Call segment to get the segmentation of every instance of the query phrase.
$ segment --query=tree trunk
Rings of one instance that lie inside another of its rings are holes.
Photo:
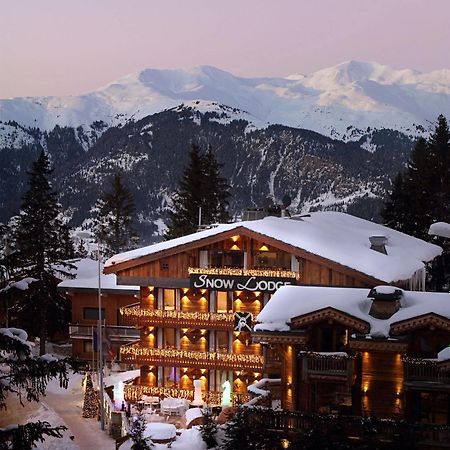
[[[44,355],[46,352],[47,329],[47,318],[48,300],[48,296],[44,293],[43,297],[43,301],[40,309],[39,318],[39,327],[40,349],[40,356]]]

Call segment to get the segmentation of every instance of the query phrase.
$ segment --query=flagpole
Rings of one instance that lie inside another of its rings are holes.
[[[100,243],[97,239],[97,246],[98,268],[98,329],[99,351],[99,375],[100,397],[100,413],[101,429],[104,430],[105,428],[104,399],[103,378],[103,347],[102,324],[102,314],[101,291],[101,264]]]

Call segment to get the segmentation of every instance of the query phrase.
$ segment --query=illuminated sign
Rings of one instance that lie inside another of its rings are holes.
[[[249,291],[253,292],[257,291],[270,292],[274,292],[282,286],[297,284],[297,278],[282,278],[268,277],[246,276],[215,275],[207,274],[202,274],[190,273],[190,287],[197,289],[209,289],[227,291]]]

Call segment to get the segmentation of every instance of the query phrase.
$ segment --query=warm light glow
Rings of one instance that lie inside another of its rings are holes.
[[[269,249],[267,245],[266,244],[262,244],[260,248],[259,247],[259,251],[269,251]]]
[[[231,239],[233,242],[237,242],[238,241],[240,237],[239,235],[234,235],[236,236],[232,236]]]
[[[188,274],[200,274],[217,275],[240,276],[272,277],[275,278],[292,278],[299,279],[300,277],[300,273],[286,270],[253,269],[227,268],[202,268],[188,267]]]
[[[152,358],[154,364],[161,360],[167,365],[171,364],[179,365],[183,362],[188,366],[194,362],[213,367],[219,365],[241,370],[245,366],[251,369],[262,369],[264,364],[264,357],[259,355],[249,354],[220,353],[188,350],[153,348],[141,347],[138,343],[120,347],[120,351],[121,355],[126,358],[127,362],[135,361],[136,359],[144,361]]]
[[[235,244],[233,246],[232,244],[231,250],[240,250],[239,246]]]
[[[282,439],[281,441],[281,445],[283,449],[288,449],[291,445],[290,441],[286,439]]]

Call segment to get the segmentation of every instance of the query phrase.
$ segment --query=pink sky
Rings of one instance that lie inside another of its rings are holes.
[[[0,98],[17,96],[77,94],[93,90],[128,73],[145,68],[175,68],[209,64],[243,76],[286,76],[293,73],[307,73],[351,59],[380,62],[398,68],[412,68],[424,71],[450,67],[450,0],[257,0],[143,0],[0,0]]]

